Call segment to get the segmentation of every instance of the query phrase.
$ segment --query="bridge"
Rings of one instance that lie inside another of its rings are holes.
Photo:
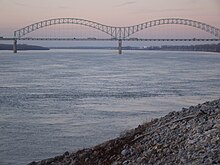
[[[198,21],[187,19],[175,18],[171,18],[159,19],[150,21],[135,25],[124,27],[118,27],[105,25],[100,23],[88,20],[76,18],[56,18],[54,19],[44,20],[24,27],[18,30],[14,31],[14,38],[6,38],[5,40],[14,40],[13,49],[14,53],[17,53],[17,40],[52,40],[61,41],[61,40],[65,41],[69,40],[76,41],[92,40],[101,41],[118,41],[118,46],[119,54],[123,53],[122,52],[122,41],[220,41],[220,29],[216,27]],[[84,26],[92,28],[100,31],[109,35],[109,39],[86,38],[44,38],[24,37],[28,34],[42,28],[55,25],[59,25],[60,24],[72,24]],[[132,35],[138,32],[148,28],[164,25],[169,25],[167,24],[175,25],[179,25],[188,26],[199,29],[203,31],[211,34],[215,38],[207,39],[199,38],[181,39],[177,39],[173,38],[169,39],[163,38],[159,39],[139,38],[131,38]]]

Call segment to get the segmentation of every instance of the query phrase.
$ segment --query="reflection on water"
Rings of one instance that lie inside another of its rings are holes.
[[[112,138],[116,137],[123,131],[136,126],[147,120],[165,115],[170,111],[179,110],[183,107],[197,104],[210,99],[217,99],[220,95],[220,55],[213,53],[189,52],[125,51],[123,55],[117,55],[114,51],[104,50],[53,50],[46,52],[19,52],[17,55],[10,52],[0,52],[0,147],[0,164],[23,164],[35,160],[43,159],[61,154],[67,151],[73,151],[80,148],[92,146]]]

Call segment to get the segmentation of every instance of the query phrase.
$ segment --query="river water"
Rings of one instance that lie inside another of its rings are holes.
[[[162,116],[171,111],[178,110],[182,108],[209,100],[220,98],[220,54],[216,53],[198,52],[178,52],[146,51],[124,51],[123,55],[118,55],[114,50],[52,50],[48,51],[35,51],[19,52],[17,55],[7,51],[0,52],[0,165],[9,165],[13,164],[18,165],[55,156],[62,154],[66,151],[75,151],[83,148],[92,146],[118,136],[125,131],[153,118]]]

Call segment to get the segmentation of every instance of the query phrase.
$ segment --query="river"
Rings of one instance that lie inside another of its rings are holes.
[[[90,147],[116,137],[126,131],[154,118],[163,116],[169,112],[200,103],[209,100],[220,98],[220,53],[199,52],[157,51],[124,51],[122,55],[118,55],[116,51],[112,50],[51,50],[49,51],[26,51],[15,54],[8,51],[0,51],[0,165],[18,165],[52,157],[62,154],[66,151],[75,151],[86,147]]]

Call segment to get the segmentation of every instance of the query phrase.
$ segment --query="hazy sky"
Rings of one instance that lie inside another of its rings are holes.
[[[51,18],[64,17],[69,17],[82,18],[99,22],[104,24],[116,26],[124,26],[136,24],[155,19],[173,17],[186,18],[196,20],[210,24],[220,28],[220,0],[0,0],[0,21],[1,19],[0,34],[1,36],[12,35],[13,31],[30,24],[43,20]]]

